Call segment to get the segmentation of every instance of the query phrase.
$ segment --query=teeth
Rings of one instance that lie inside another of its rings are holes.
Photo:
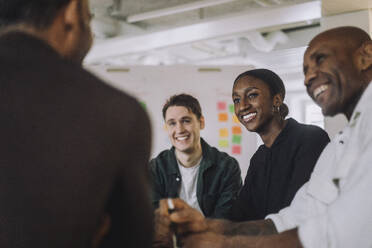
[[[316,98],[322,93],[326,90],[328,89],[328,85],[322,85],[320,86],[314,90],[313,94],[314,96],[314,98]]]
[[[180,137],[176,137],[177,140],[182,141],[187,139],[187,136],[184,136]]]
[[[245,115],[242,117],[245,122],[247,122],[253,119],[257,114],[255,111],[254,113],[250,113],[246,115]]]

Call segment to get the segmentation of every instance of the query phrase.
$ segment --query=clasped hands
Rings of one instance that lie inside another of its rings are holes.
[[[153,246],[157,248],[173,247],[172,240],[172,234],[175,233],[180,242],[179,242],[182,248],[196,248],[200,247],[207,248],[212,248],[224,247],[224,236],[215,233],[209,228],[207,219],[197,210],[191,207],[181,199],[173,199],[173,203],[176,210],[170,214],[168,210],[168,204],[166,199],[164,199],[159,202],[159,207],[155,212],[155,234]]]

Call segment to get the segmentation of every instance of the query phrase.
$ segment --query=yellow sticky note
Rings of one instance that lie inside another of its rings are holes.
[[[234,123],[238,123],[236,124],[240,123],[236,115],[234,113],[232,118],[233,122]]]
[[[222,148],[228,148],[229,147],[229,143],[228,140],[219,140],[219,147]]]
[[[220,137],[224,138],[228,137],[229,133],[227,128],[222,128],[221,130],[220,128],[219,135],[220,133]]]

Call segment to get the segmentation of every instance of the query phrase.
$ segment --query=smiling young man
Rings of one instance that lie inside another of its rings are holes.
[[[329,144],[320,156],[310,180],[300,189],[289,207],[282,209],[279,213],[267,216],[263,221],[234,223],[225,221],[206,219],[180,200],[175,200],[176,212],[170,215],[166,211],[165,202],[160,202],[163,218],[169,217],[171,221],[178,224],[178,231],[188,233],[183,240],[183,247],[224,248],[234,247],[275,248],[348,248],[352,247],[365,248],[372,248],[372,240],[370,236],[372,232],[372,199],[371,195],[372,183],[372,134],[370,130],[372,126],[372,87],[370,83],[372,79],[372,42],[368,34],[360,29],[353,27],[342,27],[323,32],[315,37],[310,43],[304,55],[304,65],[305,83],[308,93],[322,109],[323,114],[331,116],[340,113],[344,114],[350,122]]]
[[[217,218],[229,218],[231,213],[231,205],[241,186],[241,174],[239,166],[236,160],[227,154],[219,151],[215,148],[208,145],[200,136],[200,130],[204,129],[205,121],[202,115],[200,104],[193,96],[185,94],[173,95],[166,103],[163,108],[163,115],[169,138],[173,146],[170,150],[166,150],[162,152],[150,162],[153,179],[154,183],[153,188],[153,203],[156,208],[160,199],[165,198],[174,198],[179,197],[208,217]]]
[[[31,247],[48,248],[52,247],[89,248],[103,244],[107,247],[151,247],[153,210],[149,198],[147,168],[151,139],[149,119],[139,103],[133,98],[112,88],[82,68],[82,61],[92,44],[88,0],[0,0],[0,67],[0,114],[2,118],[0,126],[0,247]]]

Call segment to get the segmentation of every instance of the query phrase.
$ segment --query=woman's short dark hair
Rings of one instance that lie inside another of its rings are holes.
[[[280,94],[281,95],[283,100],[284,100],[286,92],[284,84],[282,80],[277,74],[270,70],[266,69],[254,69],[241,73],[234,81],[233,87],[235,86],[236,82],[237,82],[242,78],[249,76],[254,78],[259,79],[265,83],[269,87],[270,93],[272,97],[276,95],[276,94]],[[281,103],[283,105],[279,106],[279,112],[281,117],[284,118],[288,115],[289,110],[287,105],[285,103]]]
[[[72,0],[0,0],[0,28],[3,28],[7,26],[19,24],[24,23],[28,25],[31,25],[37,28],[44,28],[50,25],[60,9]],[[80,6],[80,0],[79,3]]]
[[[202,113],[200,105],[197,99],[190,95],[186,94],[177,94],[179,95],[174,95],[169,98],[164,105],[162,111],[164,120],[165,120],[166,114],[167,109],[172,106],[182,106],[186,108],[194,114],[195,114],[198,120],[200,120]]]

